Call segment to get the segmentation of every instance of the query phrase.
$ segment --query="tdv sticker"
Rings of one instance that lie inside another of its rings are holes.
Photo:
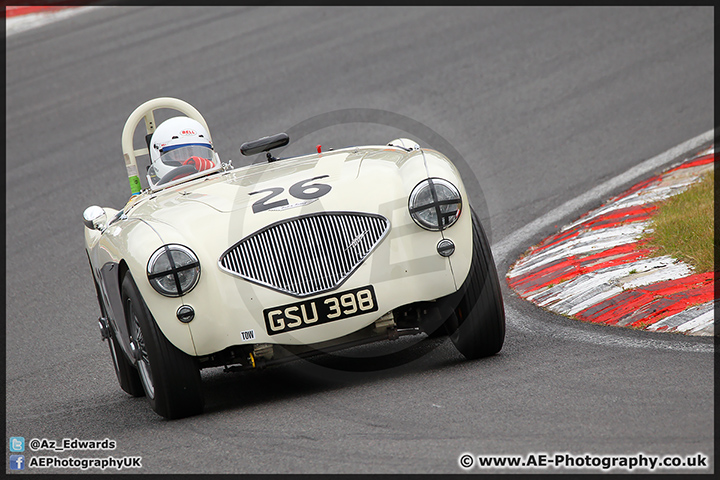
[[[268,335],[273,335],[348,318],[378,310],[375,294],[373,287],[370,285],[352,290],[277,307],[266,309],[263,312]]]

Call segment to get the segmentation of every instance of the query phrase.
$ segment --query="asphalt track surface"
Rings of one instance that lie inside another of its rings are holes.
[[[713,8],[268,8],[264,7],[194,8],[101,7],[56,23],[10,36],[6,44],[6,388],[6,437],[112,439],[119,445],[113,452],[42,452],[60,457],[142,456],[143,473],[462,473],[457,460],[462,453],[520,455],[529,453],[707,455],[714,472],[713,342],[707,339],[581,324],[540,310],[504,290],[508,321],[506,343],[500,354],[485,360],[465,362],[447,339],[422,342],[398,353],[390,365],[365,360],[363,371],[353,371],[341,357],[300,362],[249,373],[204,372],[207,409],[204,415],[168,423],[152,412],[144,399],[129,398],[117,386],[106,343],[101,343],[96,324],[98,310],[83,247],[82,210],[92,204],[122,208],[130,193],[120,149],[120,134],[126,118],[139,103],[162,95],[185,99],[205,114],[222,159],[248,163],[239,153],[241,142],[293,128],[307,119],[343,110],[346,122],[362,108],[400,115],[429,128],[457,150],[475,180],[472,198],[489,231],[501,276],[526,248],[606,199],[581,196],[637,165],[713,128]],[[284,154],[298,154],[322,147],[385,143],[404,131],[383,125],[379,116],[319,129],[289,146]],[[389,346],[359,348],[355,355],[380,354]],[[502,470],[553,473],[554,469]],[[620,192],[632,179],[610,191]]]

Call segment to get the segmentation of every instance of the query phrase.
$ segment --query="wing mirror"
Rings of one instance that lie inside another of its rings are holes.
[[[270,136],[264,137],[254,141],[246,142],[241,145],[241,153],[246,156],[254,155],[263,152],[269,152],[269,150],[287,145],[289,142],[289,136],[285,133],[280,133]],[[267,153],[268,162],[277,160],[269,153]]]
[[[107,221],[107,216],[105,211],[102,207],[96,206],[89,206],[83,213],[83,222],[86,227],[90,229],[96,229],[102,231],[105,229]]]

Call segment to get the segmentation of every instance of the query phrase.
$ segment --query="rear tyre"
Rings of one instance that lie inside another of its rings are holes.
[[[122,299],[131,339],[136,344],[141,357],[137,362],[137,369],[142,385],[151,407],[158,414],[168,419],[182,418],[202,413],[204,406],[204,401],[200,373],[197,359],[183,352],[169,342],[157,325],[146,305],[129,271],[122,281]]]
[[[468,359],[475,359],[493,355],[501,350],[505,336],[505,319],[504,306],[497,272],[488,241],[483,228],[475,212],[471,210],[473,231],[473,251],[471,269],[461,289],[462,295],[453,313],[446,321],[445,325],[451,340],[460,353]]]

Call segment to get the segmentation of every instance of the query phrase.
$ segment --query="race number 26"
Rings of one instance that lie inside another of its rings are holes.
[[[310,200],[319,198],[329,193],[332,188],[330,185],[319,183],[309,183],[324,178],[329,177],[329,175],[322,175],[298,182],[292,185],[288,190],[289,194],[294,197],[301,200]],[[259,191],[250,192],[249,195],[253,195],[268,192],[270,193],[252,205],[253,213],[259,213],[263,211],[285,206],[289,205],[289,201],[285,198],[272,200],[282,195],[284,191],[284,187],[270,187]]]

